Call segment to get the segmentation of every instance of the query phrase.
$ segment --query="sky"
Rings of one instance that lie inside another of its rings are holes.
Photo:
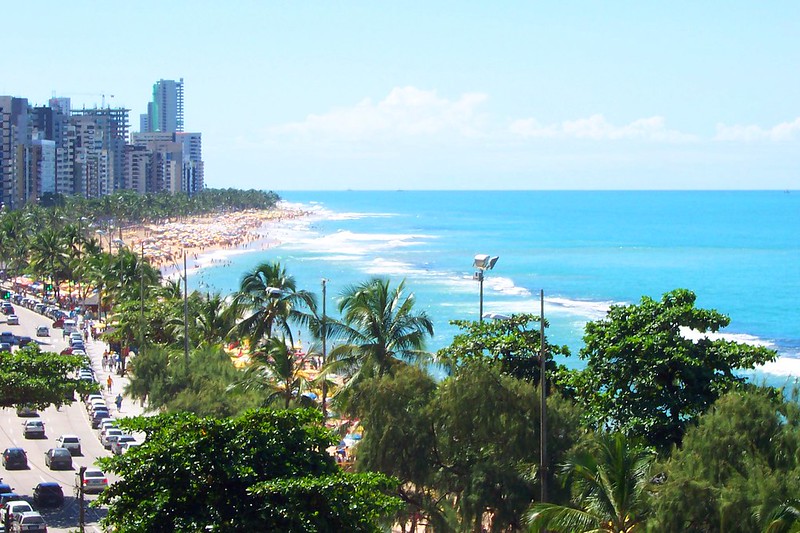
[[[0,94],[27,98],[40,106],[53,96],[70,97],[74,107],[107,105],[130,109],[131,131],[137,131],[155,82],[160,79],[185,79],[185,131],[202,132],[206,186],[280,190],[421,189],[800,189],[800,1],[564,1],[477,2],[473,1],[334,2],[138,0],[134,2],[44,1],[33,4],[16,1],[4,7],[0,62]]]

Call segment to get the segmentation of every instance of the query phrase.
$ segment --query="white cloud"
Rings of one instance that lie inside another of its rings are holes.
[[[557,139],[618,140],[639,140],[669,142],[681,142],[697,140],[695,136],[668,129],[665,124],[665,118],[658,116],[640,119],[621,126],[612,125],[602,114],[596,114],[589,117],[570,121],[564,121],[559,124],[541,125],[534,119],[522,119],[512,122],[509,129],[513,134],[528,138]]]
[[[416,137],[428,137],[443,134],[471,137],[481,136],[482,115],[476,109],[488,99],[484,93],[465,93],[455,100],[439,97],[435,91],[427,91],[411,87],[393,88],[384,99],[376,103],[368,98],[351,107],[336,108],[326,113],[309,115],[305,120],[272,128],[272,133],[328,137],[349,140],[381,138]]]
[[[795,139],[800,135],[800,116],[793,121],[781,123],[767,129],[754,125],[737,125],[729,126],[722,124],[717,124],[717,133],[714,139],[721,141],[743,141],[747,142],[764,140],[769,141],[787,141]]]

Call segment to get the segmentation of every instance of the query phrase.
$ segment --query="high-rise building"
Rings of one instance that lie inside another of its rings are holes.
[[[0,96],[0,201],[6,209],[15,209],[21,207],[24,202],[23,193],[25,188],[24,184],[30,167],[27,163],[30,148],[31,128],[30,116],[27,99],[8,96]]]
[[[183,103],[183,77],[179,81],[169,80],[160,80],[153,85],[152,100],[148,103],[147,114],[140,116],[140,129],[141,133],[150,132],[183,132],[184,128]]]
[[[126,165],[126,147],[128,136],[128,109],[118,108],[99,108],[85,109],[71,111],[71,124],[76,128],[75,157],[75,194],[80,194],[86,197],[99,197],[124,188]]]

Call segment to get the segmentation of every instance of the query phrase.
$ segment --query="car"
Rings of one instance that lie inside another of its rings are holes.
[[[81,443],[80,439],[77,435],[67,434],[63,434],[56,439],[56,447],[64,448],[68,450],[73,455],[81,455]]]
[[[111,448],[112,454],[116,455],[120,455],[126,451],[128,447],[133,446],[138,446],[139,444],[136,440],[132,435],[125,434],[117,437],[116,441],[111,443]]]
[[[45,438],[45,425],[43,421],[39,418],[34,418],[23,421],[23,436],[26,438]]]
[[[86,349],[85,344],[81,341],[77,341],[72,343],[70,347],[72,351],[72,354],[75,355],[79,350],[83,356],[86,354]]]
[[[60,317],[53,321],[51,327],[55,329],[63,328],[65,319],[64,317]]]
[[[74,331],[69,334],[70,342],[75,341],[79,341],[83,342],[83,335],[78,331]]]
[[[98,432],[101,434],[106,429],[111,427],[116,428],[117,428],[116,421],[115,419],[109,418],[108,419],[104,419],[101,423],[98,428]]]
[[[11,447],[4,450],[2,457],[2,465],[8,470],[14,468],[23,469],[27,469],[28,467],[27,455],[24,449],[17,447]]]
[[[88,406],[93,402],[91,401],[97,399],[101,400],[104,400],[104,396],[100,393],[91,393],[85,397],[85,402],[88,408]],[[93,372],[92,372],[88,369],[84,369],[80,371],[83,373],[84,371],[89,372],[93,377]]]
[[[99,468],[87,468],[83,475],[83,489],[85,493],[101,492],[108,487],[108,480],[105,474]],[[80,475],[79,472],[76,476],[76,486],[80,486]]]
[[[0,342],[0,352],[11,352],[12,350],[12,346],[10,343],[6,342]]]
[[[84,350],[80,349],[73,349],[72,351],[72,355],[78,355],[85,356],[86,354],[86,352]]]
[[[3,331],[1,332],[0,333],[0,342],[5,342],[12,345],[15,344],[16,340],[15,335],[10,331]]]
[[[45,453],[45,465],[49,467],[52,471],[58,468],[68,469],[72,469],[72,454],[68,449],[61,447],[57,447],[51,448]]]
[[[39,512],[33,511],[23,513],[20,515],[18,520],[14,522],[12,530],[16,532],[29,531],[47,532],[47,526],[43,518]],[[62,496],[62,502],[63,500],[63,494]]]
[[[49,337],[50,335],[50,330],[48,326],[42,325],[43,326],[38,326],[36,330],[36,336],[43,337]]]
[[[22,417],[38,417],[39,415],[37,410],[32,406],[27,404],[17,405],[16,410],[17,416]]]
[[[34,511],[33,509],[27,501],[21,500],[12,500],[7,502],[0,513],[0,518],[5,519],[7,514],[12,522],[17,521],[22,513]]]
[[[95,410],[91,416],[91,426],[94,430],[98,428],[102,420],[107,418],[111,418],[109,410],[103,410],[99,409]]]
[[[23,347],[33,342],[33,339],[29,336],[21,336],[17,337],[17,344],[21,347]]]
[[[87,405],[87,411],[92,412],[97,409],[104,409],[108,410],[108,406],[104,399],[92,399]]]
[[[141,443],[137,441],[127,442],[117,443],[116,447],[112,446],[112,453],[116,455],[121,455],[127,453],[131,449],[137,447],[141,445]]]
[[[3,314],[8,315],[14,314],[15,311],[13,305],[9,302],[3,302],[1,303],[0,304],[0,310]]]
[[[119,437],[123,435],[123,430],[116,428],[109,428],[101,434],[100,440],[103,447],[110,450],[112,446],[112,442],[116,441]]]
[[[64,496],[62,487],[57,482],[41,482],[35,486],[33,494],[34,504],[41,507],[56,507],[62,505],[64,502]]]
[[[8,315],[6,322],[7,325],[19,325],[19,317],[14,314],[10,314],[12,315]]]

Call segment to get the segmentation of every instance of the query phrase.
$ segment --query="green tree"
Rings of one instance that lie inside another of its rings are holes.
[[[302,313],[299,308],[308,306],[313,297],[306,291],[297,290],[295,278],[287,273],[284,267],[276,262],[259,264],[253,271],[246,274],[242,279],[239,290],[234,297],[234,305],[237,312],[243,316],[237,326],[239,333],[249,339],[253,350],[264,340],[272,336],[274,327],[293,343],[293,339],[289,325],[290,319]]]
[[[200,418],[186,413],[129,419],[120,423],[126,428],[146,432],[147,438],[142,445],[123,455],[98,460],[102,467],[117,474],[120,479],[98,497],[99,504],[108,506],[108,513],[101,523],[119,532],[249,531],[323,532],[334,531],[378,532],[386,518],[394,513],[400,503],[388,493],[396,489],[396,481],[378,474],[348,474],[341,472],[330,454],[324,451],[336,441],[321,423],[321,414],[312,410],[273,411],[253,410],[237,418]]]
[[[501,372],[498,364],[487,361],[475,360],[465,364],[439,385],[436,396],[429,406],[429,417],[435,438],[434,465],[436,470],[434,486],[441,496],[440,509],[446,514],[445,506],[452,505],[456,511],[462,528],[480,528],[486,518],[490,518],[492,531],[505,531],[521,527],[521,518],[524,511],[539,494],[539,483],[532,474],[539,469],[539,438],[540,394],[534,385]],[[547,398],[549,464],[557,464],[578,441],[584,431],[578,426],[582,413],[555,393]],[[562,501],[566,496],[552,489],[548,495],[554,501]],[[548,469],[549,487],[556,489],[552,470]]]
[[[263,405],[268,405],[274,402],[280,402],[283,408],[288,409],[293,402],[303,404],[310,404],[311,400],[302,395],[310,388],[312,377],[305,369],[306,363],[312,356],[316,355],[312,349],[297,357],[293,349],[289,347],[285,339],[273,337],[266,342],[265,350],[253,354],[253,363],[241,372],[241,376],[236,379],[230,388],[254,391],[265,398]]]
[[[751,387],[745,391],[735,391],[722,396],[709,411],[699,418],[696,425],[688,429],[681,447],[675,449],[660,470],[664,480],[655,499],[654,528],[659,531],[719,532],[724,531],[759,531],[777,517],[770,518],[772,512],[800,493],[800,458],[796,452],[800,447],[800,407],[793,401],[785,401],[779,392],[764,388]]]
[[[696,341],[685,337],[683,327],[702,333],[715,332],[729,324],[729,318],[717,311],[695,308],[695,294],[685,289],[678,289],[663,295],[660,302],[644,296],[638,305],[612,306],[605,319],[588,323],[580,356],[588,364],[577,381],[579,396],[588,409],[595,424],[620,429],[628,434],[645,438],[647,442],[665,451],[671,444],[680,442],[688,424],[708,409],[718,397],[726,391],[741,387],[746,378],[735,374],[736,369],[750,369],[777,357],[773,350],[718,339],[714,340],[704,337]]]
[[[364,431],[363,438],[355,449],[357,456],[356,466],[359,471],[371,471],[380,472],[400,479],[399,494],[406,507],[397,519],[402,524],[409,523],[413,532],[417,516],[426,516],[428,523],[439,525],[435,530],[444,530],[445,515],[437,504],[438,496],[435,486],[436,460],[436,445],[430,412],[432,402],[437,390],[436,382],[422,369],[412,366],[402,366],[391,375],[366,379],[354,389],[351,407],[353,413],[359,418]]]
[[[437,360],[448,366],[451,372],[463,362],[476,358],[482,359],[486,358],[499,363],[503,372],[518,378],[538,384],[540,371],[539,358],[541,342],[540,335],[539,317],[531,314],[515,314],[507,319],[480,321],[454,321],[450,322],[465,332],[455,336],[451,345],[437,352]],[[553,360],[554,355],[569,356],[569,350],[566,346],[550,345],[545,337],[548,383],[552,383],[553,377],[564,372]]]
[[[570,533],[587,532],[631,533],[642,530],[649,508],[648,502],[651,483],[651,470],[655,457],[654,453],[629,440],[624,434],[618,432],[613,434],[600,434],[590,451],[575,455],[562,465],[561,469],[564,480],[572,486],[575,507],[545,503],[534,504],[526,515],[530,531],[547,530]]]
[[[349,378],[348,386],[357,383],[361,378],[389,373],[399,363],[428,361],[431,355],[425,351],[426,339],[433,335],[433,325],[426,313],[414,311],[414,295],[405,293],[405,282],[401,282],[393,289],[388,279],[374,278],[359,285],[346,288],[339,302],[339,310],[342,314],[342,333],[346,343],[336,347],[331,354],[331,369],[344,372]]]
[[[37,344],[32,343],[16,351],[0,354],[0,406],[5,407],[27,404],[42,409],[50,405],[60,406],[70,402],[76,391],[81,394],[97,391],[97,385],[70,377],[85,362],[82,356],[65,356],[48,352],[42,352]]]

